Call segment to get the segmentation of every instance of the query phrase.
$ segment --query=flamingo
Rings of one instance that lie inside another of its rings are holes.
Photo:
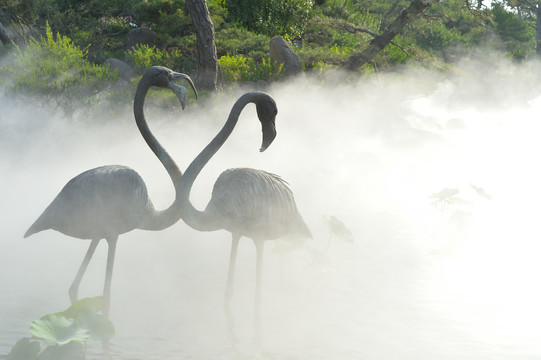
[[[225,142],[233,130],[244,107],[250,103],[254,103],[262,126],[263,142],[260,151],[264,151],[276,137],[275,120],[277,113],[276,103],[270,95],[262,92],[248,92],[240,97],[234,105],[224,126],[216,136],[191,163],[179,183],[180,206],[184,223],[199,231],[212,231],[224,229],[232,233],[232,241],[227,282],[225,294],[226,305],[229,305],[233,293],[234,271],[239,241],[242,236],[250,237],[254,242],[256,249],[256,277],[255,298],[256,312],[259,307],[261,294],[261,276],[264,241],[295,234],[309,238],[313,236],[298,211],[293,194],[285,181],[279,176],[265,171],[248,168],[235,168],[224,171],[215,182],[210,200],[204,211],[196,210],[189,199],[192,186],[201,170]]]
[[[52,229],[75,238],[92,240],[80,267],[69,289],[71,303],[77,301],[79,285],[97,246],[102,238],[108,242],[108,252],[103,295],[105,299],[104,315],[109,316],[111,283],[117,241],[119,236],[134,229],[140,229],[158,231],[169,227],[180,219],[180,214],[174,202],[165,210],[157,211],[150,200],[145,183],[139,174],[129,167],[118,165],[100,166],[83,172],[70,180],[51,203],[25,233],[24,238],[44,230]],[[175,72],[165,67],[153,66],[144,73],[137,87],[134,100],[134,116],[138,127],[147,144],[165,167],[174,185],[178,183],[182,174],[176,163],[153,135],[148,126],[143,113],[144,100],[149,89],[153,86],[171,89],[178,97],[184,110],[188,90],[174,83],[181,78],[187,80],[197,96],[197,91],[190,77],[184,74]]]

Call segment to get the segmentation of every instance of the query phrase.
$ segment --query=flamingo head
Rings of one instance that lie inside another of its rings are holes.
[[[144,76],[150,76],[152,83],[152,85],[163,88],[169,88],[176,94],[180,101],[183,109],[185,108],[187,96],[187,89],[183,86],[176,84],[176,81],[182,79],[186,80],[193,90],[197,99],[197,95],[198,96],[196,88],[192,80],[188,75],[174,71],[162,66],[152,66],[146,71]]]
[[[260,151],[261,152],[265,151],[275,139],[276,135],[275,119],[278,111],[276,104],[274,100],[270,95],[263,93],[259,93],[256,102],[255,100],[257,114],[262,126],[263,139]]]

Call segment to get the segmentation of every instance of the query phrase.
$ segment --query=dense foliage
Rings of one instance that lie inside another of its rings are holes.
[[[272,64],[270,59],[263,58],[260,63],[252,58],[247,58],[242,55],[232,56],[226,55],[219,58],[219,66],[221,70],[222,81],[227,84],[249,82],[247,81],[256,82],[260,80],[269,81],[275,80],[279,77],[282,67],[283,66],[277,66]]]
[[[118,78],[117,72],[109,72],[105,66],[88,61],[86,49],[79,49],[69,37],[58,34],[53,35],[51,28],[47,24],[45,36],[35,39],[31,39],[25,49],[17,48],[13,55],[15,59],[13,65],[3,67],[1,71],[3,85],[14,94],[30,94],[44,107],[62,110],[66,115],[70,115],[82,106],[91,105],[99,92],[115,83]]]
[[[301,38],[307,24],[313,5],[312,0],[237,0],[235,1],[226,1],[226,7],[229,12],[229,18],[232,22],[240,24],[248,30],[272,36],[278,33],[288,39]]]
[[[10,49],[0,46],[0,60],[8,64],[0,68],[2,84],[13,94],[30,93],[47,106],[59,106],[68,114],[81,104],[88,105],[106,96],[122,97],[122,92],[109,91],[119,78],[117,73],[109,73],[103,65],[107,58],[114,57],[127,62],[140,74],[150,65],[161,64],[192,75],[196,74],[197,55],[195,34],[184,0],[42,0],[0,0],[0,20],[13,36],[16,46]],[[261,80],[272,81],[280,78],[280,70],[269,61],[269,41],[272,36],[280,35],[286,38],[299,56],[305,70],[323,74],[326,70],[343,64],[349,56],[364,49],[374,37],[382,32],[411,2],[403,0],[206,0],[215,29],[215,38],[221,75],[221,85]],[[359,72],[391,71],[397,66],[408,64],[446,70],[450,64],[480,48],[495,50],[518,61],[536,56],[536,16],[539,4],[524,0],[494,0],[487,6],[483,1],[448,0],[436,2],[410,24],[369,64],[361,68]],[[152,44],[131,48],[126,47],[128,32],[137,27],[149,27],[157,34]],[[124,92],[131,97],[132,90]]]

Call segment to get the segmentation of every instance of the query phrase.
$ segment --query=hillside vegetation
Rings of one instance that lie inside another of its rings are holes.
[[[7,96],[32,96],[33,101],[71,115],[78,109],[83,109],[109,101],[130,103],[137,77],[127,81],[116,72],[109,72],[104,64],[106,59],[115,58],[129,63],[138,76],[150,65],[164,65],[193,76],[197,73],[196,37],[184,0],[50,0],[40,1],[18,0],[1,0],[0,5],[0,21],[9,33],[14,45],[0,46],[1,82]],[[328,71],[339,67],[353,54],[360,51],[410,4],[407,0],[208,0],[207,4],[215,29],[215,40],[220,70],[219,84],[221,88],[245,82],[276,81],[282,77],[280,68],[269,59],[269,42],[272,36],[283,36],[298,55],[305,71],[324,78]],[[460,58],[484,51],[522,61],[536,56],[536,12],[517,1],[511,3],[493,1],[489,8],[480,1],[472,3],[462,0],[449,0],[435,3],[405,28],[373,61],[362,66],[357,72],[366,76],[376,72],[391,72],[405,65],[431,68],[437,71],[447,71]],[[127,48],[128,32],[138,27],[149,27],[156,33],[152,44]]]

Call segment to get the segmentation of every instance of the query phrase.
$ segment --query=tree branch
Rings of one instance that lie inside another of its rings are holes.
[[[352,26],[353,25],[343,24],[338,26],[340,27],[347,31],[351,33],[361,32],[362,33],[366,33],[370,35],[375,38],[376,38],[380,35],[371,31],[371,30],[366,29]],[[410,58],[412,58],[412,57],[403,47],[399,45],[395,42],[391,40],[390,43],[391,44],[399,48],[404,54]]]
[[[359,53],[352,55],[341,68],[351,71],[355,71],[367,62],[371,62],[378,53],[389,44],[396,35],[401,32],[404,27],[408,24],[418,15],[431,5],[435,0],[413,0],[408,8],[405,9],[386,29],[382,34],[377,36],[373,39],[365,50]]]
[[[12,45],[12,42],[7,32],[3,26],[1,22],[0,23],[0,40],[5,46]]]

